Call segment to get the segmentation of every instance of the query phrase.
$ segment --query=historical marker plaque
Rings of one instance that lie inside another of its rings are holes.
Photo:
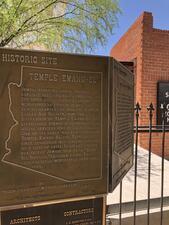
[[[112,127],[110,135],[111,146],[110,149],[110,183],[109,190],[111,191],[115,189],[115,188],[126,174],[133,164],[133,146],[134,148],[133,139],[133,131],[134,109],[134,77],[132,73],[123,66],[116,61],[112,59],[111,68],[114,72],[110,82],[111,84],[111,95],[110,106],[112,110]]]
[[[169,125],[169,80],[168,82],[166,81],[167,82],[160,81],[159,83],[158,81],[157,88],[157,125],[162,125],[162,118],[163,114],[162,116],[163,111],[162,110],[164,106],[165,108],[165,125]]]
[[[104,198],[98,198],[92,199],[85,200],[60,203],[49,205],[39,206],[28,208],[11,210],[7,211],[1,211],[1,225],[11,225],[18,224],[23,225],[27,224],[34,225],[34,224],[41,225],[75,225],[73,224],[80,225],[105,225],[105,207]]]
[[[0,135],[0,207],[11,205],[24,204],[41,201],[74,197],[102,194],[107,192],[107,168],[108,146],[107,140],[108,134],[108,61],[106,57],[94,57],[75,55],[40,52],[21,51],[5,49],[0,49],[0,104],[1,108],[0,119],[1,126]]]

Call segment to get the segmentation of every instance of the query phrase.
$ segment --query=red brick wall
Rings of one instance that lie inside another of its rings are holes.
[[[129,29],[122,37],[119,41],[111,50],[110,55],[116,58],[117,60],[122,61],[132,61],[136,60],[136,70],[135,79],[136,93],[135,91],[137,101],[141,102],[141,95],[140,91],[141,89],[141,85],[142,61],[142,47],[143,27],[143,22],[144,14],[142,14]]]
[[[169,31],[165,31],[153,28],[153,18],[151,13],[144,12],[118,42],[112,49],[110,54],[118,60],[123,61],[130,61],[136,58],[137,64],[135,84],[136,82],[136,101],[139,101],[142,107],[140,118],[140,124],[145,126],[148,122],[148,114],[146,108],[152,101],[155,109],[153,120],[153,124],[156,125],[157,89],[157,82],[169,80]],[[161,154],[161,134],[153,134],[153,143],[152,148],[154,153]],[[140,135],[140,145],[145,148],[148,148],[148,140],[147,135]],[[166,157],[169,158],[169,141],[166,141]],[[169,139],[169,135],[167,133],[166,140]]]

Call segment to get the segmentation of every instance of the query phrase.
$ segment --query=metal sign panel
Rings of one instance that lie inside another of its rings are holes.
[[[0,199],[0,207],[50,200],[102,194],[107,193],[107,178],[108,174],[107,169],[108,145],[107,141],[108,133],[108,61],[106,57],[96,57],[77,55],[61,54],[33,51],[24,51],[5,49],[0,49],[0,106],[1,110],[0,117]]]
[[[110,89],[111,93],[110,108],[112,109],[111,122],[112,128],[111,126],[110,141],[110,175],[109,180],[110,178],[110,183],[109,187],[110,193],[117,186],[124,176],[126,174],[133,164],[133,131],[134,109],[134,77],[132,73],[123,66],[113,59],[112,60],[110,69],[113,74],[111,81],[111,85]]]
[[[169,125],[169,81],[167,82],[166,82],[160,81],[162,82],[158,82],[157,87],[157,125],[162,125],[162,108],[165,107],[165,125]]]
[[[27,224],[32,225],[36,224],[39,225],[57,225],[55,224],[63,225],[72,225],[76,224],[81,225],[83,224],[88,225],[105,225],[105,204],[102,198],[95,198],[97,199],[92,199],[60,203],[48,205],[26,208],[4,211],[1,212],[1,225],[11,225],[18,224],[23,225]]]

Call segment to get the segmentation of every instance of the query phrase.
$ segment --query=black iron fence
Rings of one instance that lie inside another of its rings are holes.
[[[133,177],[134,175],[132,186],[133,184],[133,192],[131,193],[133,196],[133,201],[127,202],[123,202],[123,196],[126,190],[123,187],[123,180],[119,186],[119,190],[118,194],[119,202],[114,204],[108,205],[107,210],[107,224],[114,225],[169,225],[169,210],[164,212],[164,207],[169,206],[169,196],[164,196],[164,186],[165,182],[164,178],[165,170],[165,154],[166,136],[166,132],[169,132],[169,126],[165,126],[165,105],[162,109],[162,124],[157,126],[153,126],[153,114],[154,108],[152,102],[147,109],[149,120],[148,124],[144,126],[139,126],[139,119],[141,108],[137,102],[135,109],[135,125],[134,129],[135,135],[135,140],[134,151],[135,153],[134,160]],[[138,152],[139,144],[138,142],[140,133],[146,133],[148,140],[148,157],[147,168],[146,173],[147,171],[146,186],[146,199],[137,201],[138,189]],[[161,151],[159,159],[160,159],[160,179],[159,183],[160,187],[160,193],[158,198],[151,199],[152,185],[151,181],[152,171],[152,146],[153,140],[152,133],[161,133],[160,148]],[[151,214],[152,204],[154,208],[158,206],[158,215],[152,217]],[[144,219],[138,216],[138,212],[143,211],[144,209]],[[123,217],[126,212],[130,213],[130,220]]]

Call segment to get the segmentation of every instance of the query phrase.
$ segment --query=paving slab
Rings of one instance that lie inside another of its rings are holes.
[[[140,147],[138,149],[138,163],[137,184],[137,201],[143,200],[147,200],[148,188],[148,151]],[[150,195],[151,199],[161,198],[161,172],[162,158],[159,156],[152,153],[151,158],[151,193]],[[123,187],[122,202],[133,202],[134,198],[134,165],[132,168],[127,174],[123,180]],[[168,197],[169,195],[169,162],[168,160],[164,160],[164,197]],[[120,194],[119,189],[119,184],[116,189],[112,193],[108,194],[107,201],[107,205],[115,204],[119,203],[119,198]]]

